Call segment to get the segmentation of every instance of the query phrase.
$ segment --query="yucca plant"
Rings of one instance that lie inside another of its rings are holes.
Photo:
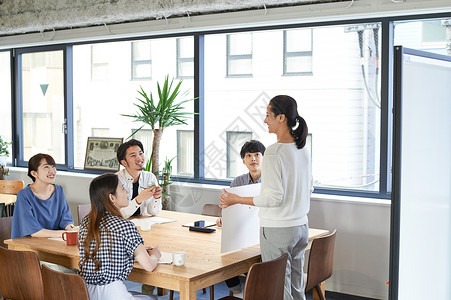
[[[151,161],[152,173],[158,172],[159,164],[159,151],[161,138],[165,128],[176,125],[187,124],[186,120],[195,113],[185,112],[184,104],[197,98],[182,100],[188,94],[189,90],[182,92],[181,89],[182,80],[180,79],[174,86],[174,77],[169,81],[169,75],[166,75],[162,88],[157,81],[158,99],[155,99],[151,91],[148,95],[141,86],[138,92],[141,97],[137,97],[138,103],[133,104],[138,108],[138,112],[134,115],[121,114],[124,116],[134,118],[136,122],[142,122],[150,126],[153,132],[153,137]],[[131,134],[132,136],[141,129],[144,125]]]

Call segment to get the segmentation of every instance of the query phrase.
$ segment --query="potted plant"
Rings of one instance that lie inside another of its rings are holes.
[[[170,177],[172,170],[172,162],[175,158],[176,157],[175,155],[172,159],[168,159],[167,156],[164,162],[164,166],[162,172],[162,181],[163,181],[161,185],[162,187],[162,204],[163,208],[168,209],[170,208],[170,201],[169,186],[172,182],[170,181]]]
[[[157,81],[158,99],[155,99],[151,91],[148,95],[141,86],[138,92],[141,97],[138,97],[139,102],[134,104],[138,108],[138,112],[134,115],[121,114],[124,116],[134,118],[138,122],[142,122],[150,126],[153,132],[152,154],[151,158],[152,164],[152,173],[158,172],[159,162],[159,151],[161,138],[165,128],[176,125],[187,124],[186,120],[191,115],[196,113],[184,112],[184,103],[197,99],[196,98],[185,100],[182,99],[187,95],[189,91],[181,92],[182,79],[174,85],[174,77],[170,80],[168,75],[166,75],[162,88]],[[131,137],[144,126],[144,125],[132,133]],[[155,100],[159,100],[157,104]]]
[[[1,137],[3,136],[0,136],[0,165],[6,166],[6,160],[10,153],[9,152],[8,148],[12,143],[13,142],[8,142]]]

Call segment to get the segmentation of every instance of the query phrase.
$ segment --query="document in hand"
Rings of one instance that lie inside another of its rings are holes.
[[[224,253],[259,244],[259,234],[260,226],[258,214],[260,208],[253,206],[237,204],[238,205],[233,205],[222,210],[222,224],[221,247],[221,252]],[[230,188],[226,188],[226,191],[245,197],[252,197],[260,194],[260,183]]]

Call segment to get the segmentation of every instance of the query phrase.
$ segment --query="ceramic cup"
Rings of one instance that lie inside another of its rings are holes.
[[[186,260],[186,253],[182,251],[175,251],[177,252],[173,252],[172,257],[173,255],[173,264],[176,266],[183,266],[185,264]]]
[[[78,231],[66,231],[62,233],[62,239],[67,242],[65,243],[68,245],[78,245]]]

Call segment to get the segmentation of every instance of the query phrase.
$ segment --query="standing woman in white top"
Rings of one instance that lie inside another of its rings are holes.
[[[310,196],[313,190],[313,183],[311,169],[310,153],[305,147],[308,130],[306,122],[297,112],[297,103],[291,96],[279,95],[270,100],[264,122],[267,124],[269,133],[274,133],[277,137],[277,142],[266,149],[262,167],[262,174],[260,195],[253,197],[240,197],[224,190],[220,198],[221,207],[224,208],[236,204],[254,205],[260,207],[259,213],[260,221],[260,244],[262,261],[268,261],[279,257],[285,253],[289,253],[286,271],[284,291],[284,300],[299,299],[305,300],[303,270],[305,249],[308,243],[308,221],[307,214],[310,208]]]

